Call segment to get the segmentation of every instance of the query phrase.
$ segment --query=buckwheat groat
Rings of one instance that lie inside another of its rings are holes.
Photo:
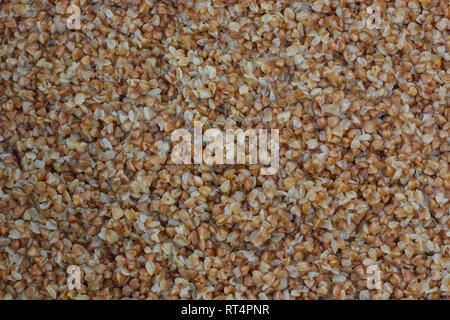
[[[362,1],[336,0],[301,1],[217,0],[198,1],[114,0],[78,1],[14,0],[0,5],[0,299],[449,299],[450,282],[450,184],[449,31],[450,8],[447,1],[431,0]],[[279,169],[275,175],[260,175],[261,164],[212,165],[201,164],[183,165],[173,164],[171,135],[177,128],[192,130],[194,121],[200,121],[205,129],[279,129]],[[69,4],[80,8],[79,30],[70,21],[77,18],[76,11],[68,11]],[[71,286],[70,266],[79,270],[79,282]]]

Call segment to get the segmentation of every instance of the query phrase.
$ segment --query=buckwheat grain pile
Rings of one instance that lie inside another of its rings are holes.
[[[450,282],[450,184],[449,31],[450,7],[447,0],[378,1],[334,0],[302,1],[219,0],[179,1],[132,0],[80,1],[1,1],[0,10],[0,299],[449,299]],[[193,121],[201,121],[204,128],[267,128],[280,130],[280,167],[276,175],[260,176],[260,165],[174,165],[171,161],[171,133],[177,128],[192,128]],[[81,288],[68,286],[68,266],[81,269]],[[70,4],[80,8],[80,29],[68,28]],[[370,286],[371,269],[379,271],[379,287]]]

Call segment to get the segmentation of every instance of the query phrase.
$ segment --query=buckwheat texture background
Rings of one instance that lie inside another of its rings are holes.
[[[449,18],[449,1],[436,0],[356,1],[344,0],[292,1],[168,1],[138,0],[74,1],[1,1],[0,14],[0,299],[320,299],[448,299],[450,286],[449,151]],[[171,132],[178,128],[191,129],[193,121],[201,121],[204,128],[257,128],[280,129],[280,169],[275,176],[261,176],[259,165],[171,165]],[[69,290],[67,268],[74,265],[81,269],[81,287]],[[80,29],[68,29],[69,4],[80,8]],[[381,289],[369,289],[366,282],[369,267],[380,271]]]

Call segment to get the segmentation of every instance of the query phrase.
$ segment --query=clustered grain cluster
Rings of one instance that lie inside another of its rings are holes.
[[[245,0],[133,0],[79,1],[15,0],[0,3],[0,299],[403,299],[448,299],[450,287],[450,193],[449,26],[450,10],[448,1],[434,0],[357,1],[353,0],[279,1]],[[267,128],[280,130],[280,167],[277,175],[259,176],[260,165],[172,165],[170,135],[176,128],[191,128],[193,121],[201,121],[204,128]],[[81,288],[67,288],[67,268],[73,264],[82,270]],[[66,24],[70,4],[80,7],[81,29],[71,31]],[[367,268],[373,265],[381,272],[381,289],[367,288]]]

